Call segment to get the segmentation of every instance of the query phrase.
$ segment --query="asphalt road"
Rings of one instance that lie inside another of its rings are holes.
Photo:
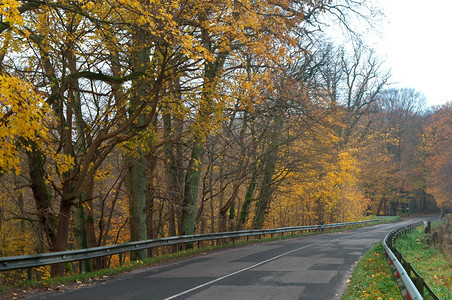
[[[416,220],[412,220],[391,224],[383,224],[361,228],[346,232],[326,234],[265,243],[225,250],[191,258],[161,266],[145,268],[127,273],[93,286],[84,287],[69,291],[57,291],[34,295],[31,299],[185,299],[255,299],[259,300],[270,299],[339,299],[346,288],[346,283],[360,257],[394,228]]]

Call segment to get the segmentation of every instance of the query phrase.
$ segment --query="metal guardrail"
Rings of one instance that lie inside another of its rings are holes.
[[[83,249],[57,252],[44,253],[33,255],[29,255],[5,257],[0,257],[0,271],[28,268],[29,278],[32,273],[32,268],[47,265],[77,261],[83,262],[88,259],[113,255],[164,246],[183,244],[198,242],[198,248],[200,242],[204,241],[226,239],[232,239],[235,243],[235,239],[241,237],[260,236],[269,234],[273,237],[274,234],[281,233],[282,235],[287,232],[301,232],[309,230],[323,230],[327,228],[337,228],[364,224],[372,222],[378,222],[379,220],[376,219],[367,221],[317,225],[268,229],[225,232],[206,234],[179,236],[164,238],[141,241]]]
[[[424,280],[411,265],[411,264],[404,259],[402,255],[395,247],[395,241],[398,236],[402,235],[423,224],[423,222],[419,221],[396,229],[388,233],[383,241],[383,245],[386,255],[389,259],[388,263],[393,265],[395,268],[397,273],[397,277],[401,279],[408,293],[407,299],[419,300],[424,299],[424,288],[434,300],[440,300],[431,289],[424,281]]]

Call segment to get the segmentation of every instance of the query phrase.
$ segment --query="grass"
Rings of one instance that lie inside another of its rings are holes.
[[[396,240],[395,246],[402,255],[406,261],[410,262],[413,267],[426,282],[439,298],[442,299],[452,300],[452,263],[440,250],[433,246],[429,246],[426,242],[427,240],[427,236],[424,232],[423,228],[419,228]],[[434,228],[440,224],[432,224],[432,228]]]
[[[348,287],[341,300],[364,299],[402,299],[399,289],[385,258],[381,242],[380,242],[364,255],[358,263],[354,272],[348,283]]]
[[[274,241],[284,239],[309,236],[324,233],[340,232],[366,226],[374,225],[377,223],[386,223],[398,221],[399,217],[388,217],[377,222],[364,225],[357,225],[346,228],[332,229],[327,229],[323,232],[310,232],[299,234],[287,234],[271,238],[265,238],[246,241],[247,240],[236,241],[236,243],[226,243],[218,245],[186,250],[174,253],[157,256],[152,258],[148,258],[142,261],[136,261],[125,263],[124,265],[82,274],[75,274],[62,277],[55,277],[38,280],[22,280],[18,282],[13,286],[6,286],[0,287],[0,297],[8,294],[14,297],[16,293],[25,292],[29,290],[48,290],[66,285],[86,283],[105,280],[109,277],[145,266],[149,266],[172,261],[195,255],[202,255],[208,252],[224,248],[243,246],[256,243]]]

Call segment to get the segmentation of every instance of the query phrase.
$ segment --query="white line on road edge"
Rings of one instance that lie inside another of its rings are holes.
[[[251,269],[266,263],[287,255],[300,250],[317,245],[347,238],[351,237],[365,233],[368,233],[368,231],[364,232],[362,232],[331,240],[319,242],[298,248],[276,256],[255,264],[237,271],[215,279],[213,280],[197,286],[185,291],[175,295],[169,297],[164,299],[165,300],[175,299],[176,298],[183,295],[204,287],[216,282],[235,275]]]

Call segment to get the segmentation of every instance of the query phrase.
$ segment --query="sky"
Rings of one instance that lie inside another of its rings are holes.
[[[385,67],[391,69],[393,87],[398,88],[408,87],[413,88],[426,96],[428,106],[439,105],[452,100],[452,0],[374,0],[384,14],[384,18],[378,29],[380,33],[372,36],[370,40],[377,53],[385,61]]]

